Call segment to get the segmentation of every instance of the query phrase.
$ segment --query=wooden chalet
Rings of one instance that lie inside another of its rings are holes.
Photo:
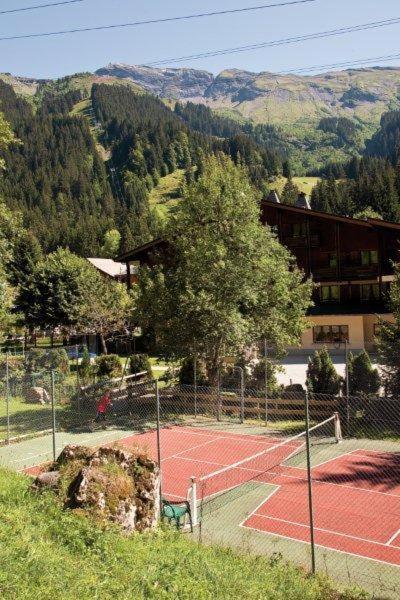
[[[388,294],[394,275],[393,263],[400,261],[400,224],[374,219],[360,220],[311,210],[305,194],[300,195],[295,206],[280,203],[278,195],[274,191],[261,204],[260,218],[263,224],[268,224],[276,233],[280,242],[286,246],[296,258],[298,265],[315,282],[314,307],[308,312],[312,327],[304,333],[301,343],[301,351],[317,350],[323,344],[332,350],[341,348],[347,340],[351,351],[365,349],[373,352],[375,345],[375,335],[379,317],[389,320],[394,319],[389,310]],[[168,251],[166,242],[160,238],[120,256],[117,260],[126,264],[128,277],[132,267],[141,263],[152,264]]]

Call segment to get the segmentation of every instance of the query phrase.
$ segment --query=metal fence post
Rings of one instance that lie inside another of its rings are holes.
[[[195,418],[197,418],[197,354],[194,354],[194,362],[193,366],[194,370],[194,408]]]
[[[241,387],[241,402],[240,417],[240,421],[242,425],[244,423],[245,413],[245,409],[244,388],[244,371],[242,367],[237,367],[240,369]]]
[[[51,399],[52,421],[52,436],[53,456],[53,460],[56,461],[56,424],[55,401],[55,372],[51,370]]]
[[[265,370],[265,374],[264,372],[265,380],[265,422],[267,425],[268,421],[268,366],[267,362],[268,352],[267,341],[265,337],[264,342],[264,350]]]
[[[7,424],[6,441],[8,445],[10,442],[10,409],[9,405],[10,401],[10,396],[9,373],[9,355],[7,351],[6,358],[6,420]]]
[[[160,518],[162,513],[162,468],[161,464],[162,456],[161,443],[160,420],[160,402],[159,387],[158,380],[155,380],[156,409],[157,417],[157,456],[159,468],[160,476],[159,494],[160,510]]]
[[[220,372],[218,368],[217,379],[217,422],[221,421],[221,414],[222,412],[220,388]]]
[[[307,465],[308,491],[309,517],[310,534],[311,554],[311,568],[312,574],[315,574],[316,569],[315,558],[314,523],[313,512],[313,502],[312,485],[311,466],[310,443],[310,431],[309,408],[309,393],[306,389],[305,396],[305,410],[306,432],[306,443]]]

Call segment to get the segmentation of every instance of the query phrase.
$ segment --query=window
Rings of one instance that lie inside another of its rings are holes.
[[[337,255],[336,253],[332,253],[328,255],[329,265],[329,267],[333,268],[337,267],[338,262],[337,259]]]
[[[378,263],[378,252],[374,250],[364,250],[362,251],[361,252],[361,265],[364,266],[368,266],[377,265]]]
[[[379,285],[377,284],[362,284],[361,287],[361,301],[365,302],[372,301],[378,301],[380,298],[379,289]]]
[[[327,325],[323,326],[315,326],[313,329],[313,339],[314,343],[326,343],[335,344],[344,343],[345,341],[349,341],[349,329],[347,325]]]
[[[307,225],[306,221],[301,223],[297,223],[292,225],[292,233],[293,237],[306,237],[307,235]]]
[[[340,287],[336,285],[333,285],[329,286],[321,286],[320,291],[321,297],[321,301],[324,302],[339,302],[340,300]]]

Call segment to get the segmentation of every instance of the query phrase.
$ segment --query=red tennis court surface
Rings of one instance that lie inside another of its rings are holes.
[[[309,524],[307,476],[305,469],[281,464],[301,448],[304,440],[290,440],[282,446],[275,448],[283,439],[277,438],[187,427],[176,426],[161,430],[162,468],[163,495],[170,499],[186,499],[192,475],[198,479],[198,499],[205,499],[228,490],[251,480],[276,486],[263,501],[240,525],[267,534],[297,541],[309,543],[310,535]],[[359,449],[342,455],[312,468],[315,542],[319,546],[394,565],[400,566],[400,453],[376,452]],[[139,446],[148,448],[153,458],[157,459],[157,439],[155,430],[147,433],[130,435],[118,441],[128,447]],[[249,458],[245,463],[235,467],[235,463]],[[38,470],[33,468],[26,470],[33,474]]]
[[[263,451],[272,448],[283,440],[275,438],[185,427],[174,427],[161,430],[163,487],[163,494],[171,499],[186,498],[191,476],[199,478],[221,471],[199,485],[199,497],[206,498],[251,480],[277,486],[241,525],[271,535],[308,543],[310,538],[309,522],[307,476],[305,469],[280,464],[302,447],[302,441],[293,441],[263,455]],[[391,564],[400,566],[400,454],[368,451],[359,449],[339,456],[312,469],[315,540],[319,546]],[[152,454],[156,455],[156,436],[153,432],[128,437],[121,442],[129,447],[135,444],[147,446]],[[244,465],[227,470],[223,468],[250,457]]]

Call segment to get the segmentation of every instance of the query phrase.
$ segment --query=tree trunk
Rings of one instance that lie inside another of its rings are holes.
[[[103,354],[107,355],[108,353],[106,342],[103,334],[101,332],[99,335],[102,352]]]

